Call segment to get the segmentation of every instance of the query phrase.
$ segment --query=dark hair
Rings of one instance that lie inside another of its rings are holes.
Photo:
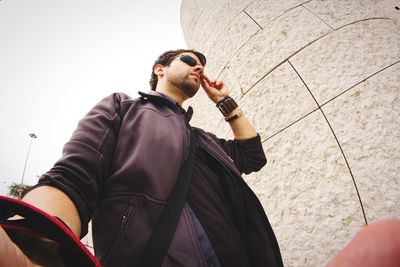
[[[176,50],[171,50],[167,51],[160,55],[154,63],[152,67],[151,78],[149,82],[151,87],[151,90],[155,90],[158,82],[158,78],[156,74],[154,73],[154,69],[157,64],[160,64],[164,66],[169,66],[173,59],[177,56],[183,53],[188,52],[195,54],[199,59],[202,65],[205,66],[206,62],[206,57],[201,53],[191,49],[180,49]]]

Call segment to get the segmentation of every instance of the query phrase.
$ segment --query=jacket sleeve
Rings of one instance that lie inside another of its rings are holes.
[[[55,164],[52,169],[41,177],[37,186],[46,185],[55,187],[67,194],[77,207],[81,221],[82,237],[87,233],[87,225],[95,212],[97,200],[103,184],[109,173],[109,169],[112,159],[121,121],[120,113],[121,107],[121,101],[129,96],[122,94],[114,94],[105,98],[92,108],[86,116],[79,122],[77,127],[69,141],[64,146],[62,156]]]
[[[234,162],[236,166],[241,173],[250,174],[248,173],[259,171],[262,167],[266,165],[267,161],[262,145],[260,136],[258,135],[250,139],[242,140],[227,140],[218,138],[217,140],[220,145]]]

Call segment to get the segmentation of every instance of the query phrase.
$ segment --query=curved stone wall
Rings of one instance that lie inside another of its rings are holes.
[[[183,0],[181,8],[181,22],[188,47],[204,52],[208,56],[207,75],[225,82],[249,119],[253,122],[262,137],[264,149],[270,162],[261,171],[245,177],[262,202],[279,241],[285,266],[323,266],[366,223],[385,218],[400,217],[400,19],[399,2],[392,0],[321,0],[317,1],[207,0],[203,1]],[[198,125],[223,137],[230,137],[230,129],[213,105],[201,91],[200,96],[190,102],[195,111],[192,124]]]

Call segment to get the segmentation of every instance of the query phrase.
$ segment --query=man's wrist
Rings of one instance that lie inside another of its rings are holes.
[[[225,117],[226,117],[234,110],[238,107],[238,105],[235,101],[235,100],[230,97],[230,96],[226,96],[219,101],[216,104],[217,107],[223,115]]]
[[[236,109],[231,112],[226,116],[225,117],[225,121],[227,122],[231,122],[235,120],[241,116],[242,116],[243,112],[242,111],[238,106]]]
[[[242,111],[238,106],[238,105],[235,100],[233,100],[230,96],[226,96],[216,103],[216,105],[223,115],[226,122],[231,122],[235,120],[241,116],[242,115]]]

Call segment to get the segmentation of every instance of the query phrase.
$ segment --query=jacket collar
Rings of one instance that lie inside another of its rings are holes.
[[[184,116],[187,123],[191,120],[193,113],[193,109],[190,105],[187,110],[186,110],[179,105],[177,101],[166,95],[162,93],[155,91],[152,90],[148,92],[147,93],[139,91],[138,94],[143,98],[148,99],[151,101],[159,102],[163,104],[164,104],[172,109],[176,109],[179,110]]]

